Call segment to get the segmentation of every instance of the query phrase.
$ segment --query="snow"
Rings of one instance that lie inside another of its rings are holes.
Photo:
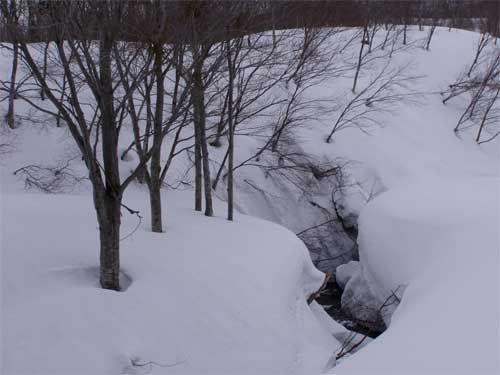
[[[356,319],[363,322],[371,322],[370,325],[377,326],[383,325],[381,319],[388,313],[380,307],[384,304],[384,300],[377,298],[377,293],[374,289],[370,280],[365,274],[364,267],[359,267],[349,280],[346,285],[341,297],[341,304],[343,311],[347,312]]]
[[[359,271],[359,262],[357,261],[349,261],[348,263],[341,265],[340,266],[336,268],[336,274],[335,272],[336,281],[340,288],[344,289],[346,285],[349,281],[354,275],[356,273]]]
[[[498,271],[500,251],[499,229],[500,225],[500,179],[491,177],[456,181],[432,180],[392,189],[374,200],[363,210],[360,220],[360,255],[362,264],[381,294],[400,285],[407,285],[402,301],[393,316],[388,330],[352,360],[344,362],[335,370],[335,374],[359,374],[369,369],[372,374],[435,374],[498,374],[500,369],[499,360],[499,295]]]
[[[334,367],[334,355],[350,333],[328,317],[316,303],[308,307],[304,298],[322,284],[323,274],[313,268],[305,247],[291,232],[275,224],[238,214],[233,224],[219,216],[209,219],[192,211],[192,193],[168,190],[164,195],[166,234],[149,233],[147,192],[133,185],[123,201],[145,217],[136,231],[138,217],[123,214],[122,247],[123,278],[131,284],[122,294],[99,289],[97,285],[98,235],[87,182],[63,192],[71,194],[43,195],[23,191],[24,184],[11,172],[27,164],[59,165],[72,158],[71,166],[78,175],[86,171],[65,128],[27,123],[10,133],[16,150],[9,159],[2,159],[1,199],[2,295],[2,373],[9,374],[250,374],[400,374],[500,374],[499,318],[500,138],[480,146],[475,145],[472,128],[455,135],[452,130],[466,103],[459,97],[442,106],[438,92],[453,80],[468,61],[479,36],[475,33],[437,28],[429,51],[418,48],[393,56],[395,65],[415,62],[413,73],[424,76],[415,89],[426,93],[418,105],[403,105],[379,119],[383,126],[366,129],[347,128],[335,134],[330,145],[324,142],[332,124],[313,122],[298,130],[301,150],[316,160],[345,160],[349,187],[343,202],[347,213],[359,214],[360,272],[350,282],[362,295],[368,286],[380,305],[392,290],[405,291],[386,332]],[[308,196],[290,184],[249,165],[236,172],[236,204],[238,211],[270,220],[297,232],[326,220],[320,208],[311,206],[310,200],[326,205],[331,198],[329,186],[312,186]],[[323,84],[318,96],[334,93],[346,100],[350,98],[351,77],[339,77]],[[255,138],[238,134],[236,163],[246,159],[262,144]],[[168,173],[173,186],[184,176],[188,160],[181,154]],[[210,148],[210,157],[219,162],[226,149]],[[348,240],[331,247],[332,255],[353,244]],[[122,161],[121,172],[125,175],[137,160]],[[15,105],[28,121],[31,115],[21,103]],[[225,197],[224,188],[217,188],[218,206]],[[7,74],[8,63],[1,63],[1,75]],[[130,141],[123,135],[121,146],[126,147]],[[216,206],[216,214],[221,214],[226,207]]]
[[[78,374],[159,373],[250,374],[319,373],[339,344],[322,326],[306,303],[306,297],[322,284],[324,275],[313,267],[305,247],[293,234],[274,224],[240,215],[233,224],[220,217],[208,218],[191,211],[191,193],[173,193],[166,196],[169,211],[167,233],[155,234],[147,231],[148,225],[144,222],[133,235],[122,241],[122,268],[132,282],[123,293],[101,290],[97,284],[98,235],[90,197],[75,195],[4,194],[2,211],[2,272],[3,374]],[[147,215],[145,194],[133,192],[124,197],[127,204]],[[134,230],[137,220],[136,216],[124,216],[122,237]],[[153,362],[159,365],[133,366],[131,361],[140,364]],[[160,365],[174,365],[171,369]]]
[[[360,255],[361,272],[382,306],[392,291],[403,298],[390,320],[388,330],[362,350],[338,365],[331,374],[490,374],[500,374],[500,288],[499,272],[500,244],[500,148],[498,142],[478,146],[473,141],[473,132],[464,131],[455,137],[452,130],[466,103],[458,100],[443,107],[437,95],[428,97],[420,106],[400,108],[383,128],[376,129],[369,135],[356,135],[349,131],[339,135],[335,145],[338,153],[359,161],[363,167],[354,171],[362,191],[369,192],[371,180],[382,186],[360,210],[358,239]],[[480,36],[471,32],[438,29],[429,53],[419,53],[417,73],[425,73],[428,77],[421,83],[427,91],[438,91],[458,74],[468,60],[472,46]]]

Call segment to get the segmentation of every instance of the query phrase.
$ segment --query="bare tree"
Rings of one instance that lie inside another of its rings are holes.
[[[429,50],[431,41],[433,36],[435,32],[436,26],[436,24],[432,24],[434,25],[430,26],[426,39],[425,45],[425,49],[428,50]]]
[[[460,117],[454,130],[456,134],[463,128],[467,128],[466,123],[470,123],[478,126],[478,131],[475,139],[478,144],[488,142],[496,138],[500,133],[500,131],[495,130],[500,122],[500,103],[499,99],[500,79],[500,52],[492,49],[491,53],[486,53],[484,57],[476,57],[473,64],[474,68],[463,73],[455,83],[449,86],[449,93],[442,102],[445,103],[452,98],[456,97],[463,94],[470,94],[470,101]],[[468,79],[468,71],[477,73]],[[489,134],[485,139],[481,139],[487,129]],[[480,64],[477,60],[483,60]]]
[[[162,219],[162,209],[161,188],[165,180],[166,174],[178,144],[178,140],[181,129],[186,125],[186,112],[188,108],[189,94],[188,84],[182,85],[179,71],[184,68],[178,61],[182,47],[177,45],[166,47],[159,43],[143,49],[143,55],[137,62],[135,69],[127,68],[127,59],[121,58],[122,52],[115,48],[116,65],[121,78],[122,85],[127,97],[129,114],[132,125],[134,140],[121,156],[122,160],[133,147],[142,162],[147,158],[147,154],[152,153],[148,169],[146,164],[138,174],[139,182],[146,182],[149,192],[152,232],[163,232]],[[161,156],[165,137],[175,130],[176,136],[171,149],[168,161],[163,166]],[[175,72],[175,78],[172,86],[165,87],[166,76],[172,68]],[[132,87],[129,82],[140,82]],[[146,112],[145,119],[142,112]],[[127,49],[124,44],[125,54]],[[132,54],[136,53],[133,49]]]
[[[227,192],[228,209],[227,214],[227,219],[231,221],[233,220],[234,212],[234,184],[233,180],[234,156],[234,121],[233,114],[234,86],[234,82],[236,75],[236,67],[233,61],[237,61],[237,55],[233,57],[232,54],[232,46],[230,40],[226,44],[226,48],[228,72],[227,106],[228,140],[228,167]],[[236,53],[239,53],[243,39],[240,38],[236,40]]]
[[[359,52],[357,65],[356,67],[354,79],[352,88],[352,92],[355,93],[356,91],[356,87],[359,75],[363,60],[363,52],[365,45],[369,45],[370,41],[368,40],[369,36],[368,30],[368,26],[363,27],[363,31],[361,40],[361,44]],[[371,49],[370,47],[370,51],[371,53]]]
[[[16,82],[18,65],[18,55],[19,55],[17,43],[13,43],[12,58],[12,63],[9,92],[8,107],[6,118],[8,126],[12,129],[16,128],[15,117],[15,101],[17,97],[17,86]]]
[[[477,45],[473,62],[472,62],[468,71],[467,70],[467,75],[470,79],[472,72],[476,65],[479,61],[479,59],[483,52],[485,47],[487,46],[491,39],[491,36],[487,33],[482,33]]]
[[[16,87],[17,87],[16,81],[17,77],[18,63],[18,55],[19,55],[17,43],[12,43],[12,59],[11,72],[9,92],[8,103],[8,109],[6,119],[8,126],[12,129],[14,129],[16,125],[15,122],[15,100],[17,97]],[[10,0],[8,11],[10,12],[13,22],[18,22],[19,18],[19,13],[16,4],[16,0]],[[7,3],[3,6],[7,7]]]
[[[121,182],[119,170],[118,139],[125,117],[126,97],[117,97],[116,84],[117,77],[113,70],[113,47],[117,43],[116,36],[127,14],[127,7],[110,1],[99,1],[84,3],[65,3],[65,8],[53,3],[47,4],[46,17],[50,17],[55,26],[53,32],[60,37],[55,43],[59,63],[67,82],[68,88],[61,101],[61,84],[48,74],[44,77],[43,68],[34,56],[32,47],[23,39],[17,23],[8,8],[6,0],[1,0],[2,12],[10,28],[11,36],[19,45],[19,50],[26,66],[52,106],[43,106],[33,101],[29,103],[44,113],[62,117],[82,155],[89,173],[89,178],[93,188],[93,200],[99,225],[100,245],[100,283],[104,289],[120,290],[120,258],[119,253],[122,198],[124,191],[147,160],[143,159],[127,178]],[[99,38],[97,42],[92,41],[93,30],[99,30]],[[74,63],[69,61],[70,52],[74,59]],[[99,145],[102,157],[98,153]],[[69,18],[67,12],[73,14]]]
[[[404,101],[408,102],[415,101],[418,97],[418,93],[411,90],[411,85],[421,77],[408,74],[409,65],[394,68],[390,66],[390,62],[387,62],[385,66],[369,81],[367,85],[349,100],[338,115],[330,132],[326,139],[327,143],[331,142],[333,135],[338,131],[344,128],[353,126],[363,130],[374,125],[379,125],[376,114],[393,110],[395,106]]]

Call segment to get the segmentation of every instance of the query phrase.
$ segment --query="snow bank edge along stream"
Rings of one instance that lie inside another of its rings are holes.
[[[500,179],[495,176],[468,180],[435,180],[398,186],[376,198],[363,209],[360,219],[360,254],[363,273],[372,282],[381,300],[399,285],[407,286],[402,301],[394,314],[389,329],[366,348],[334,369],[334,374],[416,374],[486,374],[491,375],[500,373],[499,359],[500,355],[499,333],[500,313],[499,267],[500,243]]]

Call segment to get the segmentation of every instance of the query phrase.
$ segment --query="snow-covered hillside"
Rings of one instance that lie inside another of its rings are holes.
[[[411,62],[410,74],[421,77],[411,85],[416,101],[396,103],[390,113],[373,113],[379,124],[362,129],[350,125],[335,133],[330,143],[325,142],[336,116],[353,96],[351,75],[331,78],[306,94],[316,100],[335,97],[335,109],[308,120],[294,131],[294,147],[314,161],[342,164],[345,181],[341,202],[344,214],[359,218],[359,272],[347,288],[372,294],[378,307],[396,289],[401,302],[392,317],[387,316],[388,328],[380,337],[333,365],[348,332],[323,313],[317,305],[307,306],[306,298],[320,287],[325,276],[314,267],[303,243],[294,234],[330,219],[332,188],[329,181],[306,181],[303,185],[265,168],[278,159],[271,153],[261,155],[259,163],[240,167],[236,173],[235,205],[241,213],[232,224],[223,219],[226,195],[224,187],[217,188],[216,218],[206,218],[192,211],[191,160],[187,153],[180,154],[171,167],[164,192],[165,233],[151,234],[146,188],[134,183],[124,196],[124,205],[141,212],[142,220],[123,211],[122,244],[123,285],[130,286],[121,293],[100,290],[97,285],[98,233],[88,181],[61,185],[59,194],[41,194],[12,172],[26,165],[62,166],[69,161],[72,175],[79,177],[87,175],[79,154],[65,127],[56,128],[48,115],[46,123],[31,123],[37,112],[20,102],[17,106],[20,126],[15,130],[2,129],[1,137],[13,147],[1,160],[2,373],[11,374],[272,374],[499,374],[500,290],[500,138],[479,146],[474,142],[473,127],[456,134],[452,131],[467,102],[460,96],[443,105],[439,93],[457,76],[472,57],[478,33],[438,28],[428,51],[418,46],[394,53],[391,64],[402,67]],[[236,165],[255,153],[262,145],[262,135],[247,131],[244,125],[236,138]],[[354,246],[344,232],[325,240],[326,248],[319,256],[337,256]],[[360,89],[384,66],[382,60],[361,74]],[[214,175],[225,153],[225,148],[210,147]],[[9,74],[8,53],[0,57],[1,80]],[[329,271],[352,257],[351,253],[321,267]],[[125,175],[137,160],[133,154],[120,165]],[[119,141],[123,150],[130,143],[130,129],[125,129],[127,137]],[[411,41],[426,33],[414,29],[409,35]],[[345,59],[356,55],[358,45],[347,51]],[[279,94],[294,90],[291,81]],[[171,140],[166,139],[165,156]]]
[[[500,220],[500,180],[496,177],[479,177],[462,180],[428,178],[421,182],[394,188],[374,199],[362,212],[360,219],[360,255],[363,271],[372,286],[386,299],[387,291],[405,287],[403,298],[393,316],[388,330],[354,358],[341,364],[336,370],[335,374],[389,374],[497,374],[500,368],[500,350],[498,338],[500,318],[499,300]]]
[[[124,237],[121,257],[126,290],[119,293],[100,289],[97,280],[96,258],[98,245],[95,220],[89,196],[56,196],[33,194],[3,194],[2,199],[2,306],[3,374],[140,374],[144,373],[215,374],[264,374],[319,373],[339,346],[338,342],[309,309],[305,299],[322,285],[324,275],[313,267],[305,247],[292,233],[274,224],[243,216],[231,223],[220,217],[210,219],[192,212],[185,193],[169,195],[172,220],[167,221],[167,234],[152,234],[141,227],[134,233],[137,217],[124,217]],[[147,213],[145,194],[136,193],[127,197],[126,203]]]
[[[456,135],[452,131],[466,104],[460,99],[443,106],[437,93],[457,76],[470,59],[470,52],[480,36],[469,32],[439,29],[429,52],[415,51],[416,74],[424,74],[420,89],[437,94],[427,95],[420,105],[403,107],[387,120],[385,126],[371,131],[371,135],[355,134],[353,129],[340,134],[332,149],[350,160],[358,160],[382,187],[360,212],[358,241],[362,274],[381,305],[393,291],[404,291],[402,301],[393,316],[388,330],[365,349],[335,368],[335,374],[497,374],[500,370],[500,345],[498,340],[500,329],[500,271],[500,149],[498,141],[478,146],[473,140],[473,128]],[[373,178],[363,185],[367,192]]]

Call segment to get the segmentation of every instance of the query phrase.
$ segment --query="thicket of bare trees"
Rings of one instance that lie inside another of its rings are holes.
[[[185,12],[190,22],[186,28],[179,30],[174,43],[166,43],[163,30],[167,27],[167,18],[161,16],[171,12],[171,4],[159,1],[147,3],[102,1],[69,2],[1,1],[2,19],[12,41],[13,61],[10,82],[3,82],[9,103],[6,121],[11,128],[15,127],[14,101],[19,99],[68,128],[85,162],[92,187],[100,237],[101,284],[103,288],[119,290],[119,255],[121,212],[123,207],[131,213],[137,213],[122,203],[124,190],[136,179],[147,184],[150,198],[152,231],[162,232],[161,189],[172,159],[182,151],[195,149],[195,209],[201,210],[201,191],[205,196],[205,215],[212,216],[213,212],[207,117],[211,98],[207,96],[207,89],[225,70],[220,68],[227,61],[230,88],[234,86],[237,55],[233,56],[231,42],[214,41],[217,31],[210,32],[199,16],[211,11],[207,4],[196,3],[176,4],[177,11]],[[31,165],[20,168],[14,173],[24,175],[26,183],[45,191],[58,191],[65,180],[67,167],[55,168]],[[233,90],[227,90],[227,120],[231,146],[233,141],[235,117]],[[134,170],[120,173],[119,162],[133,149],[139,158]],[[124,41],[123,25],[142,25],[140,41]],[[41,44],[29,44],[24,29],[26,24],[40,35],[50,35],[51,40]],[[132,127],[134,140],[124,152],[119,152],[119,139],[125,127]],[[167,161],[162,165],[162,148],[164,138],[175,133]],[[232,184],[228,182],[228,218],[233,219]],[[235,18],[245,12],[246,4],[234,4]],[[229,146],[230,179],[232,179],[234,147]],[[189,143],[193,136],[180,130],[193,123],[194,144]],[[25,74],[21,82],[17,78],[19,61]],[[185,141],[184,149],[175,149]],[[188,36],[189,44],[183,41]],[[228,20],[232,14],[229,8]]]
[[[486,143],[494,139],[500,134],[500,51],[496,48],[486,48],[494,43],[494,38],[490,35],[486,34],[482,34],[476,46],[473,61],[464,69],[455,82],[449,85],[447,90],[442,93],[443,99],[442,101],[444,105],[450,100],[457,97],[465,97],[468,103],[462,114],[458,120],[454,130],[457,134],[461,131],[473,127],[477,128],[475,140],[478,144]]]

